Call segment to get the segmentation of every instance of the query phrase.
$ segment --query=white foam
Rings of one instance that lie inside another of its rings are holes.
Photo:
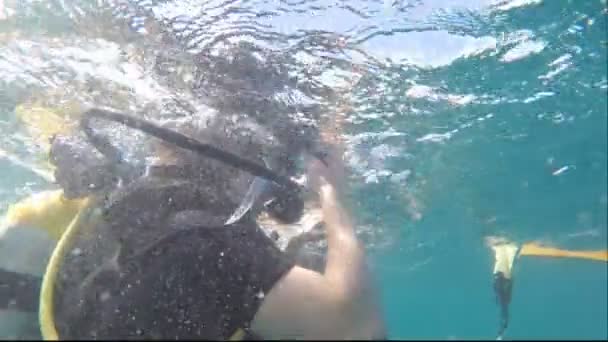
[[[529,103],[537,101],[545,97],[550,97],[555,95],[555,93],[553,92],[539,92],[535,94],[534,95],[523,100],[523,103]]]
[[[557,67],[555,69],[548,72],[544,75],[539,76],[538,79],[550,80],[556,76],[569,68],[572,64],[569,60],[570,59],[565,59],[558,64],[557,63]],[[555,60],[552,64],[549,64],[554,66]]]
[[[379,36],[365,43],[365,48],[367,52],[374,55],[379,59],[383,60],[388,58],[394,61],[415,66],[422,68],[429,69],[447,66],[461,58],[467,58],[479,55],[487,51],[496,49],[497,43],[496,38],[489,36],[485,36],[477,37],[452,34],[445,30],[434,30],[430,31],[416,31],[388,36]]]
[[[452,138],[452,133],[450,132],[446,132],[448,133],[431,133],[427,134],[422,137],[416,139],[416,141],[421,142],[429,142],[442,143]]]
[[[500,58],[500,61],[507,63],[513,62],[527,57],[531,55],[540,53],[546,47],[546,43],[543,41],[530,41],[526,40],[521,42],[511,49]]]
[[[505,0],[501,1],[497,1],[494,5],[493,3],[493,8],[500,11],[505,11],[520,7],[536,5],[542,3],[542,0],[514,0],[508,1],[510,0],[504,1]]]
[[[434,102],[439,101],[446,101],[453,105],[466,105],[476,100],[478,98],[472,94],[444,94],[437,92],[435,88],[425,85],[415,84],[406,91],[405,94],[408,97],[416,99],[422,99],[424,98]]]

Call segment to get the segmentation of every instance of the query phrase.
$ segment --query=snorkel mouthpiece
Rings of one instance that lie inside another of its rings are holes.
[[[293,191],[276,191],[276,197],[265,205],[265,208],[269,214],[282,222],[287,224],[296,222],[302,217],[304,206],[301,194],[301,190]]]

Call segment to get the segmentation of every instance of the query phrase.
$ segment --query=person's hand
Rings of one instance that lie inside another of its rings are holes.
[[[307,167],[307,183],[310,190],[320,193],[322,187],[329,185],[331,185],[330,180],[330,175],[328,171],[328,167],[320,160],[312,155],[309,159]]]
[[[345,175],[343,162],[341,156],[337,150],[334,148],[327,152],[322,161],[316,157],[312,156],[309,157],[307,168],[307,181],[310,189],[321,194],[323,191],[331,189],[339,189],[342,187]]]

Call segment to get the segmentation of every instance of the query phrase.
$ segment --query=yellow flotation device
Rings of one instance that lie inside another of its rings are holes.
[[[58,242],[52,253],[44,275],[40,295],[39,318],[43,339],[57,340],[57,335],[54,324],[53,313],[53,288],[55,280],[66,250],[72,243],[74,236],[82,222],[83,217],[88,214],[91,198],[67,199],[63,196],[63,190],[44,191],[34,194],[19,202],[10,206],[0,228],[0,237],[5,230],[25,225],[44,230]]]
[[[59,338],[54,321],[54,290],[55,282],[63,260],[69,248],[73,243],[75,237],[85,218],[90,214],[89,205],[92,200],[87,198],[82,201],[81,210],[76,214],[60,239],[52,254],[48,264],[43,278],[40,295],[39,314],[39,320],[42,336],[44,340],[58,340]]]
[[[70,223],[81,209],[86,205],[86,199],[66,199],[63,194],[63,190],[49,190],[36,193],[10,206],[1,225],[0,233],[6,230],[23,225],[46,231],[54,240],[59,240]]]
[[[521,246],[519,254],[521,256],[553,257],[562,258],[575,258],[599,261],[608,262],[608,250],[577,251],[560,249],[551,247],[545,247],[535,243],[526,243]]]

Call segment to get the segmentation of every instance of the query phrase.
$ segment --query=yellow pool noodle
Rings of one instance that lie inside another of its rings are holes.
[[[608,262],[608,250],[579,251],[575,251],[541,246],[536,243],[527,243],[522,245],[520,251],[520,256],[554,257],[565,258],[576,258]]]

